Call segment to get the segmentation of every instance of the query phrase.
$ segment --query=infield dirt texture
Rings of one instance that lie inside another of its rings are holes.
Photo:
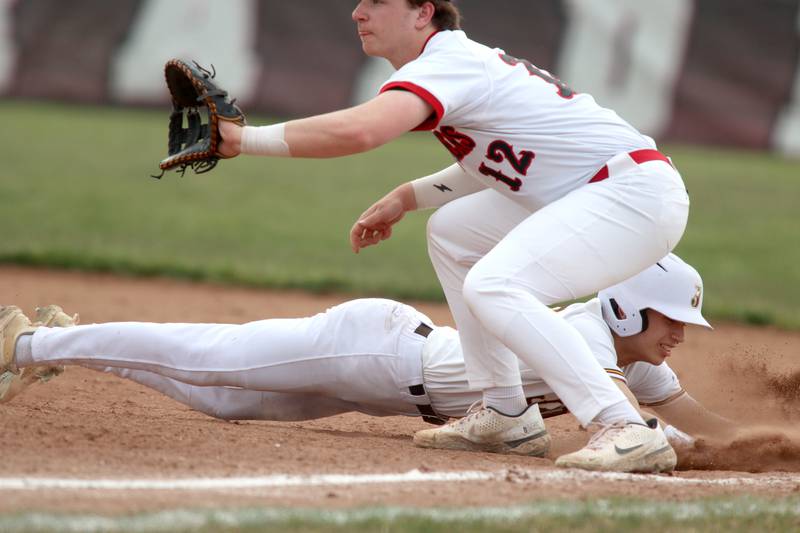
[[[686,343],[670,360],[685,387],[703,403],[742,424],[742,439],[722,446],[702,446],[698,452],[681,458],[680,471],[673,476],[603,476],[579,475],[553,468],[553,457],[582,445],[587,436],[569,415],[548,421],[555,440],[551,455],[544,459],[417,449],[411,443],[412,432],[427,426],[421,419],[396,417],[376,418],[353,414],[304,423],[222,422],[190,410],[146,388],[112,376],[73,367],[49,384],[35,386],[0,411],[3,427],[0,438],[4,466],[0,486],[0,514],[40,511],[111,514],[193,507],[299,506],[303,507],[412,506],[504,506],[537,501],[626,496],[662,501],[688,501],[711,495],[781,497],[796,496],[800,488],[800,437],[796,429],[800,414],[797,360],[800,333],[719,323],[715,332],[689,329]],[[28,311],[53,299],[70,312],[80,312],[82,323],[130,320],[202,322],[213,321],[241,322],[269,317],[288,317],[312,314],[346,299],[338,296],[313,296],[298,292],[270,292],[156,279],[149,280],[0,266],[0,293]],[[200,485],[128,488],[119,484],[126,480],[173,480],[224,478],[262,479],[262,485],[211,489]],[[445,306],[420,302],[418,306],[440,324],[452,323]],[[83,481],[69,488],[57,487],[53,479]],[[457,481],[462,472],[480,473],[476,481]],[[457,479],[437,482],[434,474],[452,473]],[[337,483],[319,475],[353,475]],[[12,486],[10,480],[28,480],[28,487]],[[388,475],[365,483],[365,474]],[[90,485],[98,479],[110,482],[106,487]],[[278,474],[289,476],[283,484],[275,480]]]
[[[675,476],[588,475],[553,468],[553,456],[580,447],[587,437],[569,415],[548,422],[555,439],[551,457],[540,459],[416,449],[410,442],[414,431],[428,426],[421,419],[348,415],[304,423],[222,422],[192,411],[152,391],[111,376],[75,368],[45,386],[36,386],[0,410],[0,531],[259,531],[265,521],[293,531],[486,531],[485,517],[501,517],[514,523],[500,531],[570,528],[575,531],[688,530],[783,530],[800,527],[800,335],[800,250],[797,246],[797,163],[767,154],[679,147],[668,152],[679,161],[692,197],[691,225],[677,252],[704,274],[707,295],[704,311],[717,329],[711,333],[694,327],[670,361],[687,389],[707,406],[743,424],[742,438],[722,446],[704,446],[682,460]],[[0,305],[16,304],[31,313],[35,306],[55,302],[87,323],[117,321],[243,322],[256,319],[310,315],[359,294],[388,296],[414,304],[442,325],[452,323],[439,289],[425,252],[425,213],[409,215],[390,240],[355,257],[345,239],[354,216],[407,176],[423,175],[446,165],[447,155],[429,139],[411,135],[373,153],[333,162],[243,159],[223,162],[212,174],[152,180],[146,176],[164,150],[166,116],[160,111],[22,103],[0,102],[8,135],[0,186],[0,210],[3,214],[0,252]],[[24,268],[10,264],[162,275],[263,287],[337,291],[337,295],[281,292],[174,281]],[[406,517],[455,517],[466,522],[396,528],[390,518],[396,505],[405,507]],[[722,323],[723,318],[782,326],[794,331]],[[218,522],[182,510],[199,508],[218,514]],[[354,529],[352,513],[362,512],[371,525]],[[326,528],[306,527],[311,515]],[[319,509],[345,514],[313,515]]]

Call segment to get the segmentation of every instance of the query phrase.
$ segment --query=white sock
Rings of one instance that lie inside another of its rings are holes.
[[[31,365],[35,364],[32,354],[32,334],[23,334],[18,337],[15,349],[15,363],[17,367],[31,366]]]
[[[522,386],[518,385],[510,387],[495,387],[483,390],[483,402],[486,407],[491,407],[503,414],[510,416],[515,416],[523,412],[527,407],[527,403]]]
[[[645,421],[640,414],[627,399],[610,406],[602,410],[592,421],[605,425],[609,425],[617,422],[634,423],[645,425]]]

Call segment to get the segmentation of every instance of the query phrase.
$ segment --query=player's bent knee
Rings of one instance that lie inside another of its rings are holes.
[[[469,272],[464,281],[462,291],[464,301],[471,313],[487,328],[500,327],[502,320],[525,309],[546,309],[546,305],[542,302],[526,283],[522,283],[501,273],[496,273],[488,263],[478,262]]]
[[[498,279],[494,276],[483,272],[477,264],[468,273],[464,281],[462,292],[465,303],[472,313],[478,318],[491,306],[492,300],[498,297],[502,297],[503,290]]]
[[[458,244],[466,243],[469,233],[463,230],[467,221],[464,216],[464,209],[460,206],[458,201],[454,201],[446,204],[438,208],[429,218],[427,224],[427,235],[428,241],[435,240],[439,242],[444,242]]]

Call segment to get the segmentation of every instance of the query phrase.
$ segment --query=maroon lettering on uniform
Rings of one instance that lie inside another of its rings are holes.
[[[506,160],[512,168],[520,175],[526,176],[529,169],[535,157],[535,153],[529,150],[522,150],[517,154],[512,145],[502,140],[495,140],[490,143],[487,148],[486,158],[496,163],[501,163]],[[518,177],[509,177],[500,170],[489,167],[485,163],[481,163],[479,170],[481,174],[492,177],[499,182],[501,182],[508,186],[512,191],[517,192],[522,185],[522,180]]]
[[[457,131],[453,126],[442,126],[440,129],[433,132],[439,140],[459,162],[472,152],[476,145],[475,141],[467,135]]]
[[[512,146],[503,140],[496,140],[488,145],[486,157],[495,162],[500,163],[506,159],[518,174],[525,176],[535,157],[534,152],[527,150],[522,150],[519,155],[515,154]]]
[[[483,163],[480,164],[479,170],[481,174],[494,178],[496,181],[501,182],[508,186],[513,192],[519,191],[523,181],[519,178],[511,178],[500,171],[489,167]]]
[[[547,71],[540,69],[527,60],[513,57],[506,54],[499,54],[500,59],[511,66],[515,66],[522,63],[531,76],[536,76],[553,85],[558,89],[558,95],[566,99],[570,99],[577,93],[574,91],[562,81],[548,73]]]

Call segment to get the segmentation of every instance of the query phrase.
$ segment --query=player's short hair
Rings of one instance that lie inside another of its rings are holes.
[[[461,14],[457,7],[449,0],[407,0],[412,7],[419,7],[428,2],[434,4],[435,12],[432,21],[438,30],[457,30],[461,29]]]

